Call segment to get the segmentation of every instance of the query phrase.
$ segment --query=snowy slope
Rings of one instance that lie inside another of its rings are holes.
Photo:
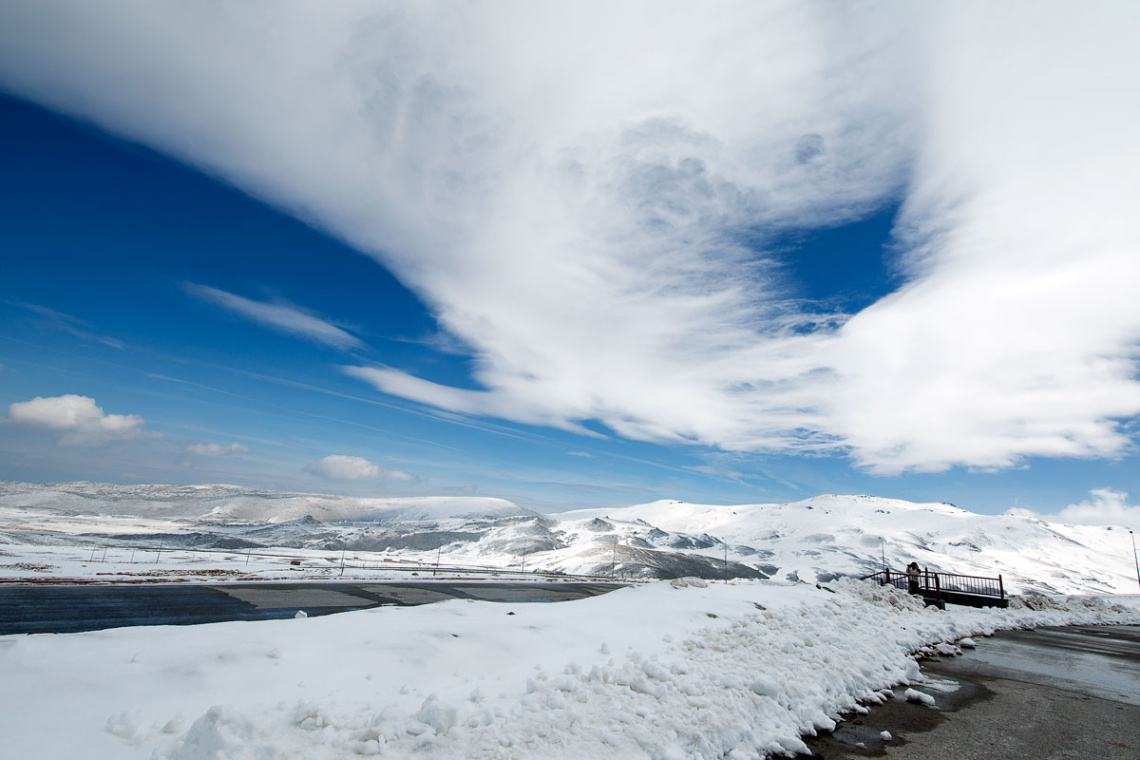
[[[3,554],[20,558],[36,547],[72,544],[236,550],[279,547],[316,552],[353,552],[352,564],[371,567],[382,561],[443,562],[452,566],[512,568],[634,578],[726,577],[825,582],[838,576],[870,574],[886,563],[897,570],[913,560],[933,570],[990,576],[1002,574],[1011,593],[1029,590],[1065,593],[1131,593],[1138,588],[1126,528],[1062,525],[1019,515],[979,515],[948,504],[920,504],[868,496],[821,496],[795,503],[721,506],[665,501],[627,507],[541,515],[503,500],[482,498],[371,499],[260,491],[230,486],[123,486],[91,483],[35,484],[0,482],[0,542]],[[22,562],[50,567],[37,572],[62,577],[72,572],[41,553]],[[0,578],[24,575],[20,561],[0,562]]]

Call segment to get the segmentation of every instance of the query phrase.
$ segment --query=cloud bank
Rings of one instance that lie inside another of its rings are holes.
[[[106,414],[93,398],[71,394],[54,397],[37,397],[28,401],[10,404],[7,411],[7,419],[13,423],[30,427],[46,429],[60,433],[59,444],[69,446],[95,446],[115,441],[131,440],[145,436],[153,437],[158,434],[141,430],[146,421],[139,415]]]
[[[1070,505],[1054,514],[1040,514],[1026,509],[1016,508],[1008,510],[1007,513],[1038,518],[1049,521],[1068,524],[1124,526],[1135,531],[1140,531],[1140,505],[1130,505],[1127,493],[1108,488],[1090,490],[1089,498],[1077,504]]]
[[[94,7],[44,0],[0,9],[0,83],[5,89],[169,153],[335,234],[388,266],[476,356],[478,391],[448,388],[391,367],[355,366],[344,371],[387,393],[457,412],[587,432],[587,420],[638,440],[703,444],[736,451],[842,453],[876,472],[1008,466],[1027,456],[1115,456],[1132,445],[1119,423],[1140,413],[1137,370],[1140,312],[1140,218],[1131,206],[1140,193],[1139,100],[1126,97],[1139,63],[1140,6],[1133,3],[884,3],[853,6],[807,2],[723,3],[715,9],[683,3],[376,3],[237,5],[105,2]],[[778,241],[789,232],[845,224],[897,200],[897,291],[857,314],[827,314],[794,300],[795,281]],[[345,349],[358,339],[310,316],[205,288],[209,300],[264,324]]]
[[[415,476],[403,471],[383,467],[364,458],[344,455],[331,455],[307,465],[304,470],[332,482],[350,482],[375,480],[409,482],[416,480]]]

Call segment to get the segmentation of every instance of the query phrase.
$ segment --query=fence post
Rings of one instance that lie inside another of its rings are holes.
[[[885,567],[885,576],[886,580],[884,585],[890,585],[891,581],[890,575],[890,571],[889,567]]]
[[[999,584],[1000,598],[1004,599],[1005,597],[1004,590],[1004,586],[1003,582],[1002,575],[999,574],[998,579]]]
[[[936,599],[940,599],[940,582],[939,575],[936,571],[934,574],[936,595]]]

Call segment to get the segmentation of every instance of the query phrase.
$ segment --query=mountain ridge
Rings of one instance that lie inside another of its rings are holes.
[[[912,561],[934,570],[972,575],[1003,575],[1009,589],[1063,592],[1125,593],[1137,587],[1126,530],[1109,526],[1067,525],[1021,515],[980,515],[948,503],[917,503],[867,495],[826,494],[795,502],[715,505],[666,500],[628,506],[541,514],[504,500],[485,497],[353,497],[271,491],[215,484],[202,486],[122,485],[87,482],[35,484],[1,481],[0,486],[0,543],[97,542],[111,536],[127,544],[208,547],[277,547],[380,553],[386,558],[429,563],[439,559],[457,565],[540,568],[564,573],[652,578],[680,576],[765,578],[785,582],[825,582],[835,577],[868,575],[886,564],[899,569]]]

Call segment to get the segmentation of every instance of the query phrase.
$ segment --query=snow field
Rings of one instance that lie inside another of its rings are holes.
[[[922,689],[923,677],[911,653],[999,628],[1072,623],[1140,623],[1140,598],[1067,600],[1003,610],[933,610],[904,594],[859,582],[842,582],[829,589],[809,585],[656,583],[570,603],[513,605],[456,600],[415,608],[380,608],[319,618],[177,627],[134,628],[81,634],[0,637],[0,726],[11,757],[230,760],[366,756],[456,758],[757,758],[802,750],[801,735],[832,728],[843,712],[883,700],[886,689],[901,683]]]

